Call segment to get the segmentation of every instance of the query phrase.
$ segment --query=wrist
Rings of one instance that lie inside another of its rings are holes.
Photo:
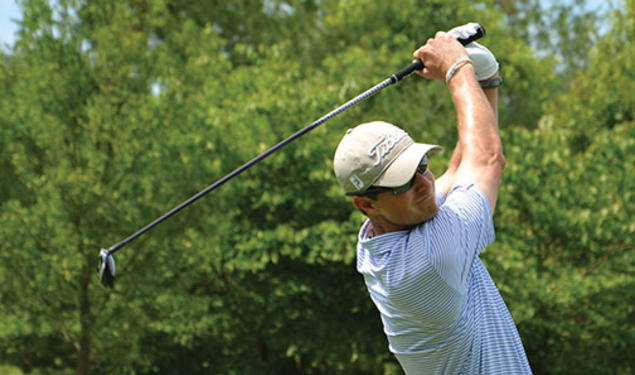
[[[452,92],[456,91],[456,88],[463,87],[462,89],[459,89],[459,91],[464,90],[466,84],[470,85],[474,84],[475,87],[478,87],[478,83],[474,75],[474,69],[472,64],[466,63],[461,68],[456,70],[456,71],[449,81],[446,82],[447,87]]]
[[[472,65],[472,62],[469,57],[464,57],[459,59],[455,62],[452,65],[447,71],[445,77],[446,84],[447,83],[451,82],[450,81],[457,73],[459,71],[467,65]]]
[[[483,80],[479,81],[480,86],[484,89],[491,89],[496,88],[502,85],[503,81],[502,77],[501,77],[497,75],[495,77],[485,80]]]

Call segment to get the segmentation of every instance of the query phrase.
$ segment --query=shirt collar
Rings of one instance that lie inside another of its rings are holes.
[[[375,236],[371,238],[368,237],[368,233],[370,224],[370,219],[367,219],[360,229],[358,237],[358,244],[372,253],[372,254],[377,255],[384,253],[391,250],[393,246],[385,246],[388,244],[398,240],[409,234],[410,230],[406,230],[390,232]]]

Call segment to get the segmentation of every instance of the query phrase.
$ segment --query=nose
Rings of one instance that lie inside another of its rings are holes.
[[[424,192],[430,189],[433,182],[430,181],[432,176],[431,171],[427,170],[425,174],[425,175],[419,172],[417,172],[415,176],[415,180],[413,185],[418,192]]]
[[[415,175],[413,186],[418,190],[420,190],[421,187],[425,186],[425,178],[423,174],[417,171]]]

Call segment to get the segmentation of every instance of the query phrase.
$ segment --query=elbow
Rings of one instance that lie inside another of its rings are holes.
[[[497,147],[486,151],[485,153],[481,155],[480,164],[484,167],[489,168],[493,168],[503,170],[506,164],[506,160],[501,147]]]
[[[475,143],[466,142],[463,146],[464,160],[469,160],[474,167],[481,168],[493,168],[503,170],[506,164],[506,159],[504,155],[501,142],[497,139],[494,139],[488,142],[473,142]]]
[[[502,170],[505,167],[506,163],[506,159],[502,150],[502,148],[500,151],[496,153],[494,162],[500,166]]]

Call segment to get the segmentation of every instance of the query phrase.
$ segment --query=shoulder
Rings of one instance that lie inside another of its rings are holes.
[[[481,190],[475,185],[458,185],[451,190],[436,216],[425,224],[420,230],[428,233],[429,249],[429,257],[430,261],[440,276],[457,291],[464,291],[467,286],[467,281],[474,258],[488,245],[493,241],[495,236],[492,218],[488,202]]]
[[[491,217],[492,213],[487,198],[481,189],[475,184],[467,184],[463,185],[458,185],[452,188],[440,208],[439,214],[455,213],[464,216],[475,215],[479,217]]]
[[[430,235],[430,241],[435,245],[445,248],[451,248],[457,246],[464,246],[473,247],[475,240],[479,247],[490,243],[494,237],[494,228],[492,214],[487,198],[478,186],[473,184],[458,185],[450,191],[435,217],[426,224],[426,228]]]

